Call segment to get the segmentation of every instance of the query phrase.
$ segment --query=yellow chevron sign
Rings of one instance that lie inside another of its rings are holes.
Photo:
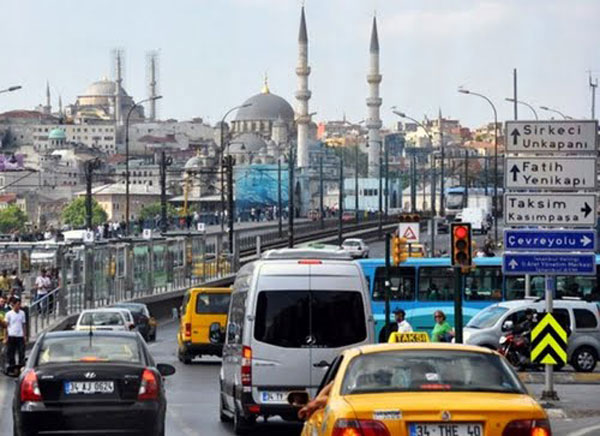
[[[547,313],[537,324],[531,332],[531,361],[537,363],[554,365],[561,364],[566,364],[567,358],[567,333],[551,314]]]

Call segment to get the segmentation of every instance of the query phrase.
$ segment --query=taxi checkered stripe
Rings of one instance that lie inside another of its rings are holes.
[[[567,358],[567,333],[551,314],[546,314],[538,324],[534,328],[531,333],[531,361],[536,363],[556,365],[557,364],[566,364]]]

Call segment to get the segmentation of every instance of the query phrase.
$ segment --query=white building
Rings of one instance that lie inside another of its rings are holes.
[[[60,125],[38,125],[32,126],[33,132],[32,137],[34,148],[37,152],[44,153],[63,148],[68,144],[81,144],[101,151],[109,155],[117,153],[117,140],[115,130],[115,126],[110,124],[64,124]]]

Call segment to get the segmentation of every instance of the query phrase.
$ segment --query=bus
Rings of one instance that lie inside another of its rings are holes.
[[[454,269],[450,266],[450,257],[434,258],[410,258],[399,266],[390,266],[390,311],[401,307],[406,313],[406,318],[415,331],[430,331],[434,325],[433,314],[435,310],[442,310],[446,315],[449,323],[453,325],[454,315],[454,294],[455,282]],[[465,276],[463,298],[463,320],[465,324],[478,312],[484,308],[499,301],[521,299],[525,298],[525,276],[503,276],[501,267],[502,257],[478,257],[473,260],[475,266],[469,274]],[[384,324],[385,314],[385,267],[384,258],[359,260],[370,289],[372,309],[376,324],[377,335]],[[598,276],[557,276],[556,298],[569,297],[581,298],[590,301],[600,301],[600,293],[598,287],[599,280]],[[530,297],[543,297],[545,288],[543,276],[530,276]],[[596,263],[600,263],[600,256],[596,256]]]

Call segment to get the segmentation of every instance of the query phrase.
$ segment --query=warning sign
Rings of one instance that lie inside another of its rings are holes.
[[[408,243],[415,243],[419,242],[420,231],[420,224],[417,222],[413,222],[409,223],[399,223],[399,236],[405,238]]]
[[[549,312],[540,320],[531,332],[531,361],[536,363],[549,364],[551,365],[566,364],[567,358],[567,346],[568,336],[565,330]]]
[[[407,333],[393,332],[390,336],[388,341],[389,343],[408,342],[429,342],[429,335],[425,332],[413,332]]]

